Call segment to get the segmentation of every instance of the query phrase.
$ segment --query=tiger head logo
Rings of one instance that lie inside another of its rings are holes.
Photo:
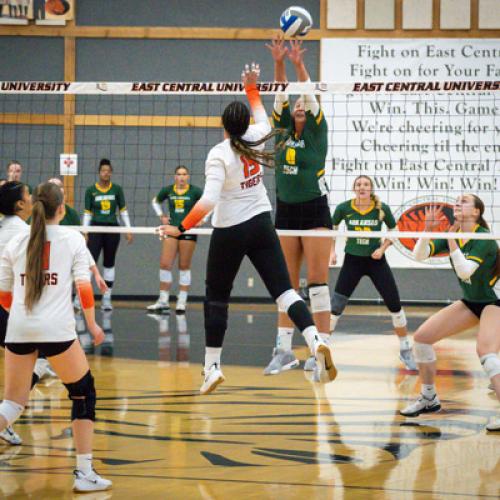
[[[425,209],[434,206],[440,206],[445,217],[442,221],[437,231],[446,232],[453,222],[453,207],[454,201],[451,199],[437,199],[434,197],[422,197],[411,201],[403,205],[396,213],[398,231],[423,231],[425,224]],[[415,246],[417,239],[413,238],[400,238],[395,241],[395,247],[405,256],[412,258],[412,252]],[[448,252],[443,252],[430,258],[430,263],[440,264],[447,262]]]

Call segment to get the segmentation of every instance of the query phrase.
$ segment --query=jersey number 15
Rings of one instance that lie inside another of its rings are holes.
[[[240,160],[242,161],[243,165],[243,170],[245,179],[246,179],[259,173],[260,171],[260,166],[255,160],[247,158],[243,156],[240,156]]]

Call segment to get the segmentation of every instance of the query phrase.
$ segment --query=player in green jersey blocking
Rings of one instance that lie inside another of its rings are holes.
[[[277,195],[275,229],[290,229],[311,231],[328,229],[332,227],[327,195],[328,189],[325,179],[325,163],[328,146],[328,127],[319,103],[314,95],[303,95],[296,101],[292,112],[287,94],[276,94],[273,113],[274,126],[282,131],[278,138],[283,144],[276,154],[276,183]],[[325,339],[329,336],[330,297],[328,285],[328,263],[332,239],[301,236],[279,236],[293,288],[299,289],[299,278],[302,261],[306,262],[309,297],[315,324],[321,337]],[[275,81],[287,81],[285,63],[286,58],[292,61],[299,82],[309,81],[309,75],[305,65],[303,42],[291,40],[288,47],[282,37],[277,35],[268,47],[274,60]],[[271,361],[264,371],[264,375],[274,375],[299,365],[292,348],[292,338],[295,326],[283,310],[279,310],[277,338]],[[313,371],[316,366],[315,358],[311,356],[303,369]]]
[[[185,312],[189,288],[191,284],[191,263],[198,236],[190,234],[182,234],[177,237],[169,237],[163,240],[159,271],[160,287],[159,297],[156,303],[146,307],[151,312],[160,312],[169,311],[169,295],[172,285],[172,269],[178,255],[179,277],[179,285],[180,289],[177,300],[176,312],[181,313]],[[189,183],[190,175],[187,167],[180,165],[175,169],[174,184],[163,187],[152,201],[153,208],[160,219],[161,225],[168,224],[178,226],[203,194],[200,188]],[[168,205],[168,216],[164,214],[161,204],[166,200]]]
[[[85,210],[83,220],[83,225],[119,227],[117,213],[118,209],[121,220],[125,226],[130,227],[130,220],[122,187],[111,182],[113,168],[109,159],[101,159],[98,170],[100,180],[86,189],[85,196]],[[103,295],[101,305],[102,310],[112,310],[111,294],[115,279],[115,265],[116,255],[120,241],[120,233],[90,233],[88,237],[88,248],[97,264],[102,249],[103,253],[103,276],[108,289]],[[126,238],[129,245],[133,240],[133,233],[127,233]]]
[[[436,355],[432,345],[444,338],[460,333],[475,326],[479,326],[476,347],[477,354],[500,402],[500,359],[498,355],[500,348],[500,288],[498,279],[500,274],[500,251],[495,240],[460,240],[446,239],[432,240],[420,238],[413,251],[416,260],[422,260],[446,250],[450,251],[450,261],[463,293],[463,298],[446,307],[430,317],[418,328],[414,336],[414,351],[422,384],[420,398],[399,412],[404,416],[415,417],[423,413],[439,412],[441,405],[435,388],[436,364]],[[457,200],[454,207],[455,223],[450,227],[449,232],[473,232],[482,233],[489,232],[488,226],[483,217],[485,207],[483,202],[474,194],[463,194]],[[424,231],[437,231],[444,216],[440,207],[433,207],[427,210]],[[500,431],[500,415],[485,427],[490,431]]]
[[[390,230],[395,228],[396,222],[389,206],[381,202],[375,193],[372,179],[364,174],[356,178],[353,184],[353,190],[356,197],[337,205],[331,221],[336,229],[341,222],[345,222],[347,230],[360,232],[360,237],[347,239],[345,250],[345,256],[331,300],[331,318],[330,329],[332,333],[352,294],[363,276],[368,276],[382,297],[386,306],[390,312],[395,333],[399,337],[400,347],[400,358],[408,370],[416,370],[416,365],[412,355],[410,340],[408,334],[406,317],[401,305],[398,289],[392,272],[385,257],[386,250],[392,243],[390,239],[368,238],[363,237],[363,232],[372,231],[380,231],[384,223]],[[334,239],[329,263],[335,266],[337,259]]]

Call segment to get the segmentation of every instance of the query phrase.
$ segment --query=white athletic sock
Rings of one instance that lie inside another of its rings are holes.
[[[76,466],[77,470],[81,471],[84,475],[89,475],[92,471],[92,453],[88,453],[90,454],[77,454],[76,456],[77,464]]]
[[[305,329],[302,333],[303,336],[312,354],[314,354],[313,349],[313,344],[315,339],[318,335],[318,332],[315,326],[310,326]]]
[[[436,389],[435,384],[422,384],[421,391],[422,395],[424,396],[428,399],[432,399],[436,394]]]
[[[220,368],[220,361],[222,349],[222,347],[218,348],[210,347],[206,347],[205,350],[205,363],[204,368],[206,372],[215,362]]]
[[[406,350],[411,349],[410,337],[407,335],[403,336],[405,337],[398,337],[399,339],[400,346],[400,350]]]
[[[278,327],[278,331],[276,339],[276,347],[285,351],[292,351],[292,344],[294,329],[293,327]]]
[[[169,301],[169,291],[164,290],[160,290],[159,296],[159,300],[164,303],[168,303]]]
[[[188,293],[189,292],[181,290],[178,294],[178,301],[184,303],[188,302],[187,301]]]

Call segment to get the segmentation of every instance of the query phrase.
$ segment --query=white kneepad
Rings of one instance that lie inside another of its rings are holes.
[[[328,285],[313,285],[309,286],[309,296],[311,307],[312,312],[315,313],[327,311],[329,312],[331,307],[330,300],[330,295]]]
[[[184,286],[190,286],[191,284],[191,270],[187,269],[189,270],[180,270],[179,273],[179,285]]]
[[[395,313],[391,313],[393,327],[397,328],[401,328],[406,327],[407,323],[407,321],[405,313],[403,309],[399,310],[401,311]]]
[[[431,344],[427,344],[416,342],[414,342],[414,355],[416,363],[430,363],[436,361],[436,357],[435,352]]]
[[[172,275],[171,271],[162,269],[160,269],[159,274],[159,278],[160,282],[164,282],[171,283],[172,281]]]
[[[8,400],[3,400],[0,404],[0,414],[7,422],[8,427],[17,420],[24,410],[24,406],[12,401]]]
[[[491,379],[496,376],[500,374],[500,360],[499,356],[495,353],[490,353],[481,357],[480,360],[484,370],[489,378]]]
[[[286,313],[291,305],[299,301],[303,301],[299,294],[293,289],[289,289],[280,295],[276,300],[278,307],[278,311]]]
[[[114,267],[110,268],[104,267],[103,270],[103,278],[106,282],[107,281],[113,282],[115,279],[115,269]]]

